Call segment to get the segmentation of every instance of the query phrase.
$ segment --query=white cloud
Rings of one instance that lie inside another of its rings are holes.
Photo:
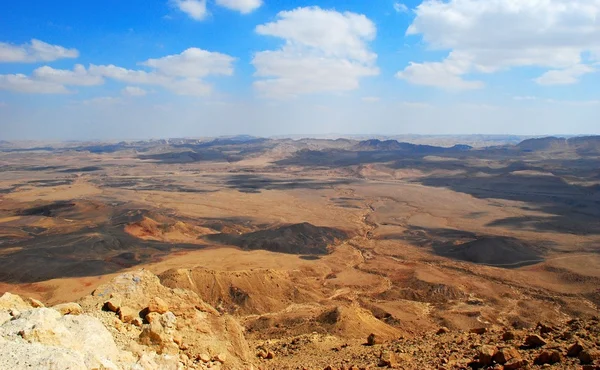
[[[135,97],[138,96],[143,96],[147,95],[147,91],[139,87],[133,86],[127,86],[121,90],[122,95]]]
[[[94,75],[100,76],[135,85],[151,85],[160,86],[177,94],[203,96],[210,94],[213,87],[200,78],[212,75],[229,75],[233,74],[232,64],[235,59],[225,54],[210,52],[195,48],[190,48],[180,54],[167,56],[162,58],[148,60],[139,64],[153,68],[151,71],[133,70],[111,65],[90,65],[89,72]]]
[[[341,13],[331,10],[324,10],[318,7],[308,7],[278,13],[277,21],[257,26],[255,31],[261,35],[278,37],[286,41],[280,50],[257,52],[252,62],[257,69],[256,76],[262,78],[253,84],[261,94],[272,97],[284,98],[305,94],[324,92],[340,92],[358,89],[360,77],[378,75],[379,71],[375,64],[378,55],[370,51],[367,44],[376,37],[376,26],[364,15],[347,12]]]
[[[401,101],[400,104],[402,106],[409,108],[425,109],[434,107],[431,104],[423,102],[402,101]]]
[[[0,42],[0,62],[20,62],[24,63],[43,62],[48,62],[66,58],[76,58],[79,56],[79,52],[75,49],[68,49],[61,46],[49,44],[33,38],[30,43],[20,45],[16,45]]]
[[[531,101],[538,100],[538,97],[534,96],[514,96],[513,99],[519,101]]]
[[[372,103],[379,102],[380,100],[380,98],[379,97],[371,96],[366,96],[368,97],[363,97],[361,100],[365,102]]]
[[[394,6],[394,10],[399,13],[405,13],[409,12],[409,8],[404,4],[399,2],[395,2],[393,6]]]
[[[72,71],[55,69],[48,66],[44,66],[34,70],[33,75],[34,78],[40,81],[50,82],[62,85],[89,86],[102,85],[104,81],[101,76],[98,76],[90,74],[83,65],[77,64]]]
[[[586,74],[591,73],[597,71],[590,66],[581,64],[577,64],[568,68],[557,70],[551,70],[546,72],[541,76],[534,80],[536,82],[541,85],[563,85],[574,84],[579,82],[580,77]]]
[[[238,11],[243,14],[248,14],[262,6],[262,0],[216,0],[217,5],[230,9]]]
[[[123,103],[122,99],[118,97],[98,97],[94,98],[82,101],[82,104],[87,105],[112,105],[119,104]]]
[[[227,75],[229,76],[233,74],[233,69],[232,65],[235,59],[228,55],[216,52],[212,52],[196,48],[189,48],[180,54],[167,56],[157,59],[150,59],[140,64],[156,69],[159,72],[165,75],[179,77],[193,77],[200,78],[209,75]]]
[[[174,7],[185,13],[190,17],[195,20],[200,21],[205,19],[208,15],[206,4],[206,0],[170,0],[170,4]]]
[[[484,86],[483,82],[479,81],[472,81],[466,80],[461,77],[467,71],[467,66],[459,60],[454,60],[450,57],[443,62],[412,63],[402,71],[397,73],[396,77],[403,79],[413,84],[438,87],[450,90],[465,90],[478,89]]]
[[[415,9],[416,17],[407,31],[407,35],[421,35],[425,43],[434,50],[451,50],[450,55],[441,64],[454,64],[458,61],[464,63],[464,68],[457,71],[448,71],[447,66],[429,68],[434,74],[441,68],[462,80],[462,76],[472,73],[490,73],[515,67],[534,66],[552,69],[570,69],[582,64],[582,54],[589,53],[593,56],[600,48],[600,0],[488,0],[484,1],[464,0],[426,0]],[[423,66],[423,74],[431,62],[412,64],[409,68],[415,65]],[[441,87],[446,87],[450,79],[447,75],[440,83]],[[433,81],[422,77],[414,83],[421,81]]]
[[[4,90],[21,93],[44,94],[66,94],[70,92],[65,86],[52,82],[42,81],[34,79],[22,74],[13,74],[11,75],[0,75],[0,90]]]

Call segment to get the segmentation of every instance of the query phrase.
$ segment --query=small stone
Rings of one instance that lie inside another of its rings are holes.
[[[142,327],[143,323],[143,320],[139,317],[135,317],[131,322],[131,324],[137,327]]]
[[[40,301],[31,297],[27,299],[27,303],[28,303],[34,308],[42,308],[46,306]]]
[[[487,328],[483,327],[484,328],[474,328],[470,330],[470,333],[479,334],[477,335],[482,335],[488,332]]]
[[[535,348],[540,347],[546,344],[546,341],[538,335],[529,335],[525,340],[525,345],[528,347]]]
[[[504,364],[509,362],[513,359],[521,359],[521,357],[518,351],[514,348],[503,348],[496,352],[493,357],[493,361],[494,361],[499,364]]]
[[[105,309],[112,312],[118,312],[118,311],[121,306],[121,300],[118,298],[114,297],[104,303],[104,309]]]
[[[535,358],[534,363],[538,365],[551,364],[553,364],[561,362],[561,356],[559,352],[557,351],[543,351]]]
[[[488,366],[492,364],[494,355],[496,350],[494,347],[490,346],[482,346],[479,351],[479,363],[484,366]]]
[[[173,336],[173,342],[179,345],[181,345],[183,343],[183,339],[181,335],[182,334],[176,333]]]
[[[198,358],[204,363],[206,363],[210,362],[210,356],[208,354],[204,353],[201,353]]]
[[[567,356],[570,357],[577,357],[584,349],[583,345],[581,343],[577,342],[570,346],[567,351]]]
[[[600,360],[600,351],[596,350],[583,350],[579,355],[579,359],[582,365],[587,364],[591,364],[595,361]]]
[[[57,305],[52,308],[56,310],[59,312],[63,315],[78,315],[82,314],[83,310],[81,306],[79,304],[70,302],[72,303],[66,303]]]
[[[379,366],[381,367],[385,367],[385,366],[389,367],[393,367],[397,366],[397,361],[394,353],[390,351],[383,351],[380,355],[380,359]]]
[[[155,298],[152,298],[148,305],[148,312],[158,312],[159,314],[163,314],[169,311],[169,307],[166,302],[162,299],[158,297],[153,297]]]
[[[517,359],[513,359],[508,362],[504,364],[504,370],[517,370],[523,368],[528,364],[525,360]]]
[[[218,354],[215,358],[215,360],[221,363],[225,363],[227,356],[226,358],[226,354],[222,353]]]
[[[449,332],[449,329],[445,327],[441,327],[436,333],[436,335],[440,335],[445,334]]]
[[[509,341],[514,339],[515,337],[515,336],[514,332],[510,331],[507,331],[503,333],[502,337],[503,341]]]
[[[382,340],[375,334],[373,333],[369,335],[367,339],[367,345],[372,346],[378,344],[382,344]]]
[[[161,318],[161,316],[160,314],[156,312],[151,312],[153,313],[148,313],[145,317],[145,319],[148,323],[153,324],[151,323],[156,323],[160,322]]]
[[[125,323],[132,323],[135,318],[139,317],[139,313],[135,310],[129,307],[124,306],[126,307],[120,307],[118,311],[119,319]]]
[[[275,354],[271,351],[269,351],[268,353],[267,351],[265,358],[271,360],[275,358]]]
[[[536,327],[540,332],[540,334],[545,334],[550,333],[555,331],[555,329],[551,327],[541,323],[538,323]]]

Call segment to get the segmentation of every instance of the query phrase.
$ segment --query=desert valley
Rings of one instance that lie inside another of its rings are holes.
[[[407,143],[395,140],[313,139],[263,139],[248,136],[213,139],[180,139],[110,143],[0,143],[0,293],[9,292],[33,301],[0,305],[0,310],[34,302],[49,307],[75,301],[86,315],[97,317],[109,330],[119,350],[134,354],[131,363],[139,362],[144,351],[153,351],[157,368],[322,369],[386,366],[408,369],[447,369],[515,364],[513,368],[577,368],[599,364],[600,246],[600,137],[539,138],[493,143],[462,139],[436,145]],[[508,349],[518,352],[508,359],[498,360]],[[12,323],[8,315],[0,324],[1,329]],[[545,344],[527,343],[535,335]],[[577,342],[583,349],[568,355]],[[588,362],[579,355],[581,351],[591,356]],[[167,315],[178,323],[164,323]]]

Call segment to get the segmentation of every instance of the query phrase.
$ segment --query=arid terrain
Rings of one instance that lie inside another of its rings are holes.
[[[500,366],[496,351],[506,347],[520,351],[526,362],[514,368],[577,368],[586,363],[600,366],[598,317],[600,305],[600,137],[544,138],[477,147],[461,144],[434,146],[387,140],[267,139],[238,137],[215,139],[188,139],[111,143],[0,143],[0,293],[9,292],[41,301],[47,306],[74,301],[109,324],[115,315],[107,309],[98,289],[127,274],[155,273],[161,281],[150,284],[156,295],[191,294],[180,303],[173,298],[168,305],[200,307],[215,320],[205,333],[219,333],[219,341],[247,341],[247,352],[228,349],[232,361],[204,361],[188,346],[179,345],[185,367],[222,366],[226,368],[311,369],[387,366],[409,369],[426,369]],[[112,331],[120,347],[126,337],[144,344],[144,331]],[[593,358],[588,362],[566,353],[579,340]],[[560,352],[561,361],[537,361],[542,351]],[[543,335],[544,345],[527,343],[527,335]],[[184,342],[193,342],[194,331],[181,329]],[[374,346],[364,346],[370,334],[375,334]],[[478,138],[472,142],[489,142],[493,139]],[[136,312],[145,309],[145,302],[140,302]],[[485,360],[486,349],[495,360]],[[500,338],[509,331],[515,338]],[[227,328],[234,322],[239,332]]]

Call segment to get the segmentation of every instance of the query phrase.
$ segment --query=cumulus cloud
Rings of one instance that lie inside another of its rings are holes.
[[[52,82],[42,81],[30,78],[31,77],[21,74],[10,74],[8,75],[0,75],[0,90],[4,90],[21,93],[42,94],[66,94],[70,91],[63,85]]]
[[[535,80],[538,84],[543,85],[563,85],[574,84],[578,82],[581,76],[590,73],[595,72],[594,68],[588,65],[577,64],[568,68],[557,70],[551,70],[546,72]]]
[[[61,85],[86,86],[91,86],[100,85],[104,83],[103,77],[90,74],[83,65],[77,64],[72,71],[70,70],[65,70],[55,69],[48,66],[44,66],[34,70],[33,75],[34,78],[40,81],[50,82]]]
[[[235,59],[224,54],[211,52],[196,48],[190,48],[180,54],[167,56],[159,59],[150,59],[140,64],[154,69],[150,71],[128,69],[112,65],[90,65],[89,72],[94,75],[100,76],[135,85],[153,85],[160,86],[177,94],[203,96],[210,94],[213,87],[200,78],[212,75],[229,75],[233,74],[232,64]]]
[[[185,13],[190,17],[195,20],[200,21],[205,19],[208,15],[206,0],[170,0],[170,4],[174,7]]]
[[[324,10],[318,7],[307,7],[278,13],[276,21],[257,26],[255,31],[261,35],[277,37],[285,40],[285,44],[278,50],[262,51],[255,54],[252,62],[257,71],[256,76],[261,78],[253,84],[259,92],[267,96],[283,98],[312,93],[327,92],[342,92],[358,88],[360,77],[379,75],[379,71],[375,63],[378,56],[369,49],[368,43],[376,37],[376,26],[366,16],[349,12],[341,13],[331,10]]]
[[[122,89],[121,94],[122,92],[122,95],[135,97],[139,96],[143,96],[147,95],[147,91],[139,87],[133,86],[126,86],[126,87]]]
[[[0,62],[19,62],[23,63],[48,62],[66,58],[76,58],[80,55],[77,49],[68,49],[64,47],[56,45],[52,45],[36,39],[32,39],[29,43],[18,45],[0,42]]]
[[[216,0],[217,5],[233,10],[238,11],[243,14],[248,14],[262,6],[262,0]]]
[[[600,2],[596,0],[488,0],[484,1],[466,0],[452,0],[448,1],[426,0],[415,9],[416,17],[407,31],[407,35],[421,35],[425,43],[433,50],[450,50],[449,56],[441,62],[414,63],[406,68],[419,69],[419,74],[436,73],[440,70],[456,75],[454,79],[447,76],[441,80],[439,87],[460,86],[472,88],[472,84],[455,83],[463,80],[462,76],[472,73],[490,73],[516,67],[534,66],[551,69],[565,70],[562,81],[574,81],[564,75],[569,75],[576,79],[583,74],[577,75],[571,72],[582,64],[582,55],[587,54],[594,56],[600,48]],[[412,73],[399,72],[398,77],[405,78],[414,83],[433,81],[424,77],[412,81],[408,78]],[[456,62],[464,63],[460,70],[450,70]]]
[[[211,75],[227,75],[229,76],[233,74],[233,69],[232,64],[235,59],[228,55],[216,52],[212,52],[196,48],[189,48],[180,54],[167,56],[157,59],[150,59],[140,64],[156,69],[159,72],[165,75],[177,77],[194,77],[199,78]]]

